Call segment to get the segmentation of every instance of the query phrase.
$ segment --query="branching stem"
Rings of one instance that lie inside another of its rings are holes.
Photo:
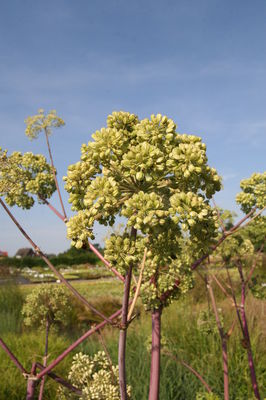
[[[78,299],[87,307],[92,310],[95,314],[99,316],[107,322],[112,323],[110,319],[106,317],[103,313],[99,311],[92,305],[73,287],[64,277],[60,272],[56,270],[56,269],[49,260],[39,248],[33,241],[21,226],[10,211],[0,197],[0,203],[7,213],[12,220],[26,239],[27,239],[33,248],[36,253],[43,259],[48,266],[65,286],[71,291],[74,296]]]
[[[67,219],[66,213],[65,210],[63,203],[61,194],[58,182],[56,175],[52,154],[49,141],[47,129],[45,127],[45,135],[48,149],[51,163],[53,172],[53,175],[55,183],[59,198],[63,214],[65,219]]]

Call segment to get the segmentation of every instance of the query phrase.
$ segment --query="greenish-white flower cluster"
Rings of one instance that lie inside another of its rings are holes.
[[[57,325],[66,326],[71,310],[71,302],[70,297],[63,286],[42,284],[32,290],[32,291],[27,297],[22,310],[25,325],[30,326],[45,326],[47,321],[54,327]]]
[[[236,200],[241,206],[242,212],[248,213],[253,208],[263,209],[266,205],[266,172],[261,173],[256,173],[252,174],[250,178],[242,180],[240,184],[242,191],[236,196]]]
[[[73,385],[82,391],[82,395],[79,400],[120,400],[118,366],[111,365],[105,353],[105,352],[100,351],[92,356],[83,353],[79,353],[74,356],[70,372],[69,373],[68,378]],[[65,390],[59,390],[59,398],[63,400],[72,398]],[[130,386],[127,386],[128,397],[130,398]]]
[[[58,117],[55,110],[51,110],[46,116],[43,109],[38,109],[38,114],[33,116],[29,116],[25,121],[26,127],[25,133],[30,139],[34,139],[37,138],[40,132],[45,130],[48,135],[50,135],[52,131],[52,128],[57,128],[62,126],[66,124],[65,123],[62,118]]]
[[[243,258],[241,257],[252,255],[254,252],[254,247],[250,239],[244,239],[239,235],[237,236],[231,236],[226,239],[217,249],[215,253],[216,254],[220,256],[223,260],[228,261],[232,258]]]
[[[92,135],[93,140],[81,147],[81,161],[69,167],[65,187],[70,196],[69,200],[77,214],[68,221],[68,236],[72,241],[72,245],[79,247],[90,238],[93,238],[93,227],[95,222],[111,226],[118,215],[127,218],[126,231],[131,227],[136,228],[138,235],[135,243],[130,239],[128,234],[112,236],[106,244],[105,256],[115,268],[124,273],[130,265],[139,266],[146,246],[148,250],[144,271],[141,291],[146,307],[157,306],[171,290],[173,299],[181,290],[185,291],[191,286],[191,278],[188,267],[195,257],[201,255],[210,244],[217,233],[217,215],[210,207],[209,200],[221,186],[220,179],[215,169],[207,166],[206,147],[199,137],[176,133],[176,125],[171,119],[161,115],[152,115],[150,119],[139,120],[136,115],[121,111],[115,112],[107,118],[107,126]]]
[[[105,256],[110,262],[120,273],[124,274],[130,265],[138,266],[141,264],[145,247],[148,249],[144,268],[140,293],[143,303],[146,309],[156,308],[161,305],[165,306],[169,304],[176,298],[190,289],[193,285],[193,281],[190,267],[192,260],[191,254],[185,251],[185,242],[180,238],[178,243],[175,231],[170,229],[166,231],[161,231],[154,239],[151,235],[143,236],[138,235],[136,240],[132,240],[129,234],[117,235],[113,234],[110,238],[106,240],[105,252]],[[165,295],[171,291],[171,296]],[[178,258],[175,254],[178,253]]]
[[[28,209],[32,207],[34,203],[34,199],[32,195],[45,199],[50,198],[55,190],[55,187],[52,167],[47,162],[44,156],[39,154],[35,155],[29,152],[23,154],[20,152],[14,152],[9,156],[7,155],[7,151],[3,151],[0,147],[0,196],[4,196],[7,203],[11,206],[16,205],[23,208]]]

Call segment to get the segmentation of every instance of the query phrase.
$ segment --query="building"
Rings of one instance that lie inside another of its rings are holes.
[[[30,257],[34,257],[36,256],[32,248],[22,248],[18,250],[15,255],[16,258]]]

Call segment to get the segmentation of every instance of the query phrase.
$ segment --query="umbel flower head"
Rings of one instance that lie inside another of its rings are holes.
[[[252,174],[250,178],[245,179],[241,181],[240,186],[242,190],[237,196],[236,199],[237,203],[239,203],[243,212],[248,213],[253,208],[263,209],[266,205],[266,172],[261,173],[256,173]]]
[[[71,300],[69,295],[64,287],[56,285],[42,284],[35,288],[27,297],[22,310],[25,325],[30,326],[35,326],[40,327],[45,326],[47,321],[48,321],[50,325],[66,325],[68,320],[67,316],[69,316],[71,311]]]
[[[5,196],[5,201],[11,206],[16,205],[25,209],[28,209],[32,207],[34,203],[33,194],[42,199],[46,199],[51,197],[56,188],[55,187],[52,168],[46,161],[45,157],[39,154],[35,155],[29,152],[23,154],[19,152],[14,152],[9,156],[7,155],[7,151],[3,151],[0,147],[0,196]]]
[[[145,246],[148,250],[144,273],[146,284],[146,292],[151,292],[148,297],[160,301],[164,292],[174,287],[174,283],[187,273],[187,266],[192,257],[198,257],[210,244],[217,232],[217,217],[208,200],[221,188],[220,179],[215,169],[207,165],[206,147],[198,136],[177,133],[175,121],[159,114],[153,115],[148,119],[141,120],[134,114],[120,111],[108,116],[107,126],[91,135],[93,140],[86,145],[82,145],[80,161],[69,167],[65,188],[70,194],[69,201],[72,205],[72,210],[77,212],[68,222],[68,236],[76,247],[81,247],[88,238],[93,238],[93,229],[95,221],[105,225],[112,225],[118,216],[126,217],[126,230],[123,235],[113,236],[106,244],[106,258],[124,274],[130,263],[137,265],[141,262]],[[139,232],[135,243],[128,236],[127,229],[134,227]],[[150,285],[150,278],[156,275],[156,284]],[[191,284],[183,279],[184,289]],[[179,255],[176,261],[177,250]]]
[[[52,110],[50,111],[45,115],[44,111],[43,109],[39,109],[37,115],[31,116],[30,116],[25,120],[26,128],[25,132],[26,136],[28,136],[30,140],[37,138],[39,134],[41,131],[45,131],[49,136],[52,132],[52,128],[57,128],[62,126],[66,124],[65,123],[63,119],[58,116],[57,117],[56,110]]]
[[[98,399],[103,400],[120,400],[119,379],[118,366],[111,365],[104,351],[100,351],[93,355],[89,355],[81,353],[76,354],[73,358],[71,369],[69,373],[68,378],[73,385],[82,391],[82,395],[79,399],[88,400],[94,400]],[[69,395],[69,391],[60,388],[59,393],[59,399],[64,400],[77,397]],[[127,392],[128,398],[131,398],[131,390],[130,386],[127,386]]]

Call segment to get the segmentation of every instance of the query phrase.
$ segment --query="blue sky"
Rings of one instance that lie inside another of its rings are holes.
[[[222,207],[237,210],[234,200],[241,179],[249,176],[252,172],[265,170],[266,126],[266,2],[262,0],[247,1],[211,0],[136,0],[132,2],[125,0],[87,0],[5,1],[1,0],[0,8],[0,145],[11,152],[15,150],[39,152],[47,154],[43,137],[31,142],[24,135],[24,119],[29,115],[35,114],[38,108],[56,109],[66,122],[66,126],[54,132],[51,141],[60,179],[66,174],[67,166],[79,159],[81,144],[89,141],[91,133],[104,125],[107,115],[114,110],[124,110],[136,113],[141,118],[160,112],[174,119],[180,132],[201,135],[207,146],[209,162],[223,176],[224,189],[215,199]],[[69,247],[64,225],[43,206],[37,206],[28,212],[13,208],[15,215],[45,252],[58,252]],[[20,247],[29,246],[5,214],[0,209],[0,249],[9,251],[11,255]],[[101,241],[105,234],[102,229],[97,228],[97,241]],[[52,203],[58,204],[56,195]],[[67,194],[63,197],[67,204]]]

